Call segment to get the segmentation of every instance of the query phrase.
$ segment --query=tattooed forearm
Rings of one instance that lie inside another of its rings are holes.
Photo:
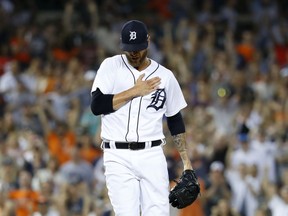
[[[192,166],[189,158],[187,153],[186,138],[185,133],[181,133],[183,134],[178,134],[173,136],[173,140],[176,147],[178,151],[183,162],[184,167],[184,171],[186,169],[192,169]]]
[[[179,152],[179,153],[187,151],[186,150],[186,146],[185,135],[183,132],[182,134],[178,134],[173,136],[173,140],[175,145]]]

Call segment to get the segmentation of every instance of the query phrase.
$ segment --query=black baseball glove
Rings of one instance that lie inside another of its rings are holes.
[[[196,176],[194,170],[185,170],[182,174],[179,181],[175,181],[176,183],[175,187],[172,188],[169,195],[169,201],[173,207],[180,209],[184,208],[189,205],[193,203],[197,198],[200,193],[200,187]]]

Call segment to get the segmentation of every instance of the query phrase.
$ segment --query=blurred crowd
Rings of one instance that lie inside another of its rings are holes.
[[[189,155],[201,186],[201,196],[193,205],[181,210],[171,209],[171,216],[288,216],[288,7],[288,2],[284,0],[144,0],[0,0],[0,199],[0,216],[113,216],[107,193],[103,172],[99,117],[93,116],[90,110],[90,90],[100,64],[104,58],[120,53],[119,44],[121,27],[128,19],[139,19],[147,23],[151,36],[149,56],[173,71],[179,82],[189,105],[183,112],[186,127]],[[165,148],[171,185],[182,171],[182,165],[164,121],[167,143]]]

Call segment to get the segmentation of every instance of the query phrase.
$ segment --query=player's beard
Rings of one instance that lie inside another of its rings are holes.
[[[127,53],[127,51],[125,54],[130,65],[134,67],[134,68],[138,68],[144,64],[145,64],[145,62],[147,55],[148,51],[147,49],[142,51],[141,51],[133,53],[134,52],[131,52]]]

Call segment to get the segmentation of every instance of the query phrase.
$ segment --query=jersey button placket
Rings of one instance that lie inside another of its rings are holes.
[[[138,121],[137,123],[138,119],[137,120],[138,113],[139,101],[136,99],[135,98],[132,102],[131,112],[129,126],[129,131],[128,136],[127,136],[129,141],[137,141],[138,139],[138,135],[136,129],[137,129]]]

